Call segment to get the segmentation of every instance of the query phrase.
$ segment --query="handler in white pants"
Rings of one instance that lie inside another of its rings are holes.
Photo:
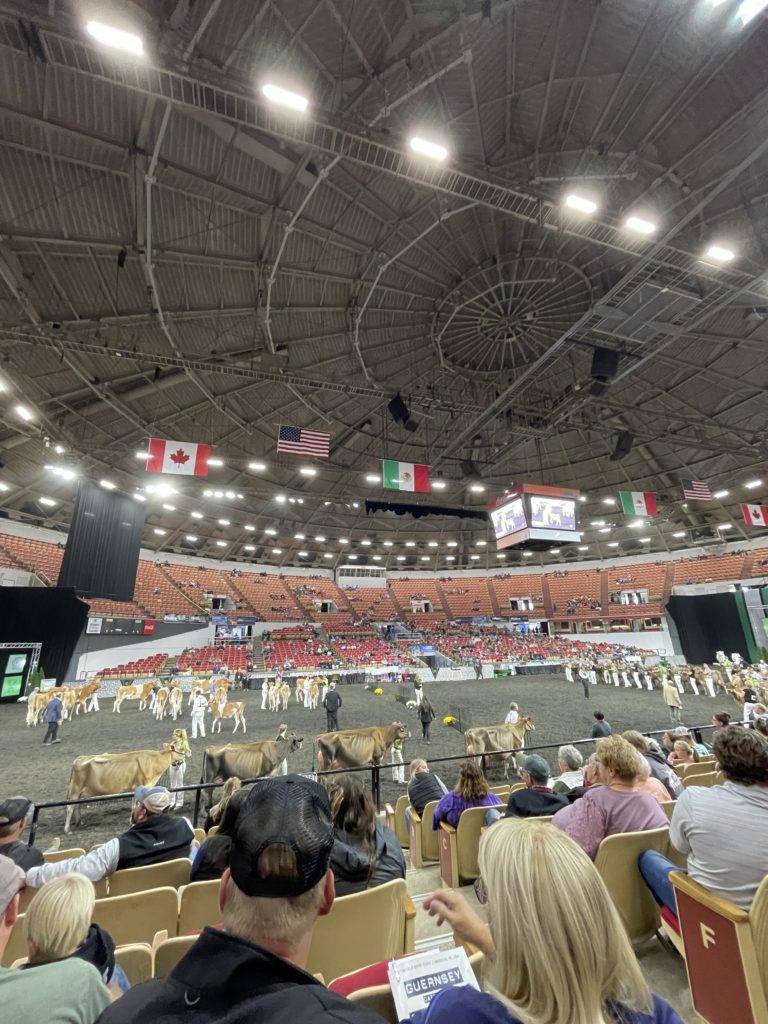
[[[403,756],[402,749],[402,739],[396,739],[391,747],[392,781],[403,784],[405,783]]]
[[[99,711],[98,691],[94,691],[91,696],[89,703],[85,710],[88,712],[95,711]]]
[[[207,699],[202,693],[198,693],[195,698],[192,709],[191,719],[192,729],[192,739],[198,738],[198,732],[204,739],[206,735],[204,718],[208,705]]]
[[[262,683],[262,697],[261,710],[265,710],[267,708],[269,692],[269,682],[268,677],[265,676]]]

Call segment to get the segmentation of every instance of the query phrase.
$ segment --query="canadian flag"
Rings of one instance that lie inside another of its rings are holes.
[[[751,526],[768,527],[768,507],[759,505],[747,504],[742,504],[741,507],[746,524]]]
[[[208,462],[212,449],[210,445],[175,441],[164,439],[150,438],[148,450],[147,471],[153,473],[200,476],[205,477],[208,473]]]

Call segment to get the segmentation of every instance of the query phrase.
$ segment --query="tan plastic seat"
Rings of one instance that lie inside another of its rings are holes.
[[[749,912],[712,893],[681,872],[673,872],[670,877],[675,889],[678,920],[694,1010],[708,1024],[764,1024],[768,1017],[768,876],[761,883]]]
[[[87,852],[82,848],[73,848],[71,849],[63,849],[47,851],[43,851],[43,857],[44,863],[55,863],[72,858],[83,856]]]
[[[387,818],[387,825],[395,834],[399,841],[402,848],[406,849],[409,847],[410,839],[409,831],[406,824],[405,812],[409,805],[409,800],[407,794],[403,794],[398,799],[393,809],[392,804],[386,804],[385,807]]]
[[[115,960],[125,973],[132,986],[148,980],[153,977],[153,960],[152,947],[146,943],[134,943],[115,947]]]
[[[214,825],[209,828],[207,833],[207,837],[211,837],[215,835],[219,832],[219,825]]]
[[[655,850],[666,855],[669,844],[669,834],[667,826],[651,830],[619,834],[605,838],[600,844],[595,861],[595,867],[602,878],[621,917],[630,939],[634,943],[639,943],[652,937],[660,927],[659,909],[639,871],[638,862],[640,855],[647,850]]]
[[[10,967],[14,962],[27,956],[27,947],[23,924],[24,914],[19,914],[11,930],[9,940],[7,945],[0,960],[0,966],[5,967]]]
[[[110,897],[96,901],[93,917],[93,921],[101,926],[110,934],[117,945],[137,943],[154,944],[156,933],[165,931],[169,937],[177,934],[178,908],[178,896],[175,888],[163,887],[136,893]]]
[[[414,951],[414,935],[415,907],[408,897],[405,880],[398,879],[362,892],[338,898],[329,914],[318,919],[313,934],[306,970],[310,973],[321,973],[327,984],[341,976],[369,965]]]
[[[412,809],[410,813],[410,836],[409,845],[411,865],[416,868],[422,868],[425,862],[439,861],[439,846],[438,833],[432,829],[433,813],[439,801],[431,801],[425,805],[424,813],[421,817]]]
[[[662,808],[670,821],[675,807],[676,801],[672,800],[668,800],[660,803],[661,808]]]
[[[194,839],[198,844],[202,844],[206,837],[206,833],[204,829],[198,827],[194,829]]]
[[[158,944],[155,950],[154,959],[154,976],[158,978],[167,976],[184,956],[197,940],[197,935],[185,935],[168,939]]]
[[[716,773],[713,771],[706,773],[701,772],[690,775],[685,775],[682,780],[683,787],[686,788],[697,786],[710,787],[716,784]]]
[[[220,924],[222,916],[219,903],[220,880],[215,879],[208,881],[193,882],[180,888],[178,892],[179,908],[178,935],[183,936],[193,932],[198,932],[208,925]]]
[[[714,756],[702,756],[699,761],[689,764],[683,766],[683,777],[701,773],[714,772],[717,768],[717,764]]]
[[[139,892],[150,889],[169,886],[177,889],[189,882],[190,862],[188,858],[180,858],[175,860],[116,871],[109,879],[109,896],[116,896]]]
[[[450,888],[456,888],[479,877],[478,855],[481,832],[483,828],[487,806],[467,808],[461,815],[456,830],[444,822],[440,823],[439,839],[440,843],[440,872],[443,885]]]

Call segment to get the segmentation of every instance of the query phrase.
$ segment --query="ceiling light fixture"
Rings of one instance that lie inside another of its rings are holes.
[[[579,551],[585,551],[589,550],[589,546],[587,545],[580,545],[578,548]]]
[[[602,534],[606,534],[611,532],[611,528],[612,527],[608,526],[600,529],[599,532]]]
[[[299,473],[306,477],[315,477],[317,474],[317,470],[313,467],[300,467]]]
[[[651,542],[651,538],[649,537],[644,537],[639,539],[641,543],[649,543]]]
[[[574,194],[568,194],[565,199],[565,205],[570,208],[584,214],[594,214],[598,208],[597,203],[587,198]]]
[[[431,482],[432,489],[437,490],[443,490],[447,488],[447,483],[443,480],[438,479]]]
[[[144,53],[143,40],[137,35],[94,20],[86,23],[86,30],[91,37],[103,45],[140,58]]]
[[[717,530],[722,531],[729,530],[733,528],[733,523],[723,523],[717,525]]]
[[[303,113],[307,110],[309,101],[305,96],[283,88],[272,83],[265,83],[262,87],[262,94],[270,101],[298,113]]]
[[[153,533],[158,536],[162,536],[166,535],[166,531],[164,529],[160,528],[154,528]]]
[[[737,16],[741,21],[744,26],[768,6],[768,0],[743,0],[737,11]]]
[[[316,535],[314,539],[316,543],[323,543],[326,541],[326,537],[323,535]]]
[[[217,468],[223,467],[224,463],[222,459],[218,458],[208,458],[207,463],[208,467],[212,467]]]
[[[31,421],[34,417],[32,411],[22,404],[17,404],[14,408],[14,410],[19,417],[23,420],[27,422]]]
[[[333,557],[332,553],[328,552],[327,552],[322,556],[326,559],[330,559]]]
[[[619,542],[611,542],[606,545],[610,548],[618,548],[619,546]]]
[[[162,508],[167,511],[172,512],[176,511],[176,506],[167,503],[163,503]]]
[[[416,547],[415,542],[411,541],[407,541],[405,544],[406,547],[411,548]]]
[[[278,531],[273,528],[266,528],[264,531],[265,535],[272,536],[276,536]]]
[[[470,491],[476,493],[481,493],[485,491],[485,485],[478,483],[474,483],[470,485]]]
[[[712,245],[706,250],[705,257],[719,263],[725,263],[730,262],[735,258],[735,254],[732,250],[716,245]]]
[[[400,555],[398,556],[396,556],[396,560],[399,562],[405,561],[406,557],[407,556]]]
[[[186,539],[187,542],[193,543],[197,542],[198,538],[196,535],[186,535],[185,539]]]
[[[275,498],[276,503],[284,504],[286,501],[286,497],[283,495],[279,495],[275,496]]]
[[[455,557],[451,555],[446,556],[446,562],[451,562],[455,561]]]
[[[221,547],[225,547],[227,546],[227,542],[223,540],[217,540],[216,542],[216,546]]]
[[[368,539],[364,539],[360,541],[361,546],[368,547],[370,547],[372,542]]]
[[[578,499],[580,503],[584,503],[588,500],[586,495],[580,495]]]
[[[656,224],[644,218],[636,216],[629,216],[625,221],[624,225],[627,229],[646,236],[654,233],[658,229]]]
[[[231,525],[231,521],[227,519],[218,519],[218,524],[222,526],[227,527]]]
[[[390,540],[386,540],[382,542],[382,543],[384,547],[392,547],[394,543]]]
[[[190,514],[191,517],[197,520],[201,520],[204,518],[203,514],[197,511],[192,511]]]
[[[294,534],[294,539],[300,540],[304,540],[306,535],[302,532],[298,532]]]
[[[365,474],[365,481],[373,484],[381,482],[381,476],[377,474],[373,473]]]
[[[244,526],[244,530],[248,532],[254,532],[255,530],[255,526],[251,524],[245,524]]]
[[[533,553],[531,552],[525,551],[522,553],[523,557],[533,557]]]
[[[134,453],[136,459],[146,461],[150,456],[148,452],[138,451]]]
[[[245,545],[244,546],[244,550],[249,551],[255,551],[255,545],[249,544]]]
[[[249,463],[248,464],[248,468],[253,471],[260,472],[266,470],[266,463],[258,461],[254,461]]]
[[[555,549],[550,549],[549,553],[552,555],[556,555],[561,553],[561,549],[559,548],[553,548]]]
[[[602,503],[611,506],[616,506],[616,499],[611,497],[607,497],[602,499]]]
[[[297,553],[299,557],[308,557],[308,552],[304,550],[301,550]]]
[[[760,479],[755,479],[747,482],[744,486],[748,489],[755,489],[761,487],[764,482]]]
[[[41,497],[38,503],[46,507],[56,507],[57,501],[51,498],[47,497]]]
[[[273,555],[279,555],[283,554],[282,549],[277,548],[274,548],[270,550]]]
[[[426,562],[430,561],[430,556],[426,555],[423,555],[419,557],[422,562]],[[472,557],[476,557],[478,556],[474,556]]]
[[[722,489],[713,493],[713,498],[718,499],[723,499],[729,495],[729,491],[726,489]]]
[[[142,503],[146,503],[147,500],[145,496],[137,492],[133,493],[133,498],[138,501]]]
[[[225,491],[225,497],[230,500],[234,500],[236,496],[235,492],[230,490],[226,490],[228,491]]]
[[[441,162],[445,161],[448,155],[447,148],[439,144],[422,138],[418,136],[413,136],[409,141],[411,150],[421,156],[425,156],[431,159]]]

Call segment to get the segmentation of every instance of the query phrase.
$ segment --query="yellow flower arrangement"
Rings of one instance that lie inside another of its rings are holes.
[[[379,687],[378,687],[373,690],[374,694],[378,695],[382,695],[384,691],[383,692],[383,688]]]
[[[444,725],[449,726],[456,724],[456,718],[450,715],[446,715],[442,720]]]

